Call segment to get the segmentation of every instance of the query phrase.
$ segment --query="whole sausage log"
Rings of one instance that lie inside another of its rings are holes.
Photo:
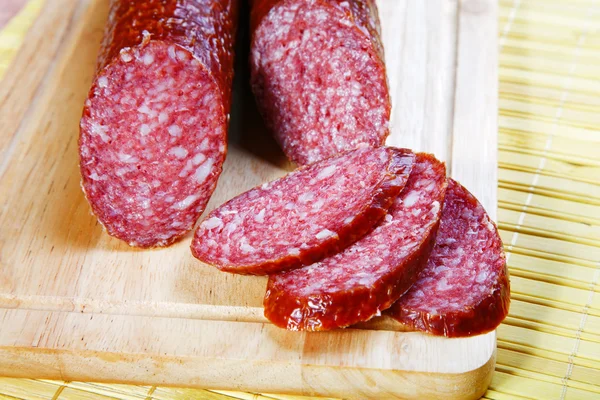
[[[97,72],[86,101],[80,125],[79,151],[82,187],[94,213],[109,233],[133,246],[148,247],[169,245],[191,229],[214,191],[226,153],[226,135],[229,118],[233,65],[233,48],[238,16],[238,0],[113,0],[98,59]]]
[[[390,117],[390,99],[386,76],[378,15],[375,0],[253,0],[251,12],[251,83],[258,107],[266,123],[289,158],[299,164],[308,164],[356,147],[360,144],[383,145],[388,134],[388,124]]]

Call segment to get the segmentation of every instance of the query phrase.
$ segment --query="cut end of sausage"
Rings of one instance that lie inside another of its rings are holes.
[[[364,235],[382,218],[406,182],[413,166],[414,154],[408,150],[381,147],[377,148],[362,147],[339,156],[300,168],[284,177],[243,193],[210,213],[197,229],[192,244],[192,251],[195,257],[224,271],[242,274],[268,274],[300,267],[317,261],[344,248]]]
[[[445,165],[430,155],[419,153],[416,158],[414,166],[406,186],[396,199],[381,223],[364,237],[340,253],[316,263],[300,269],[270,276],[264,301],[265,316],[276,325],[289,330],[318,331],[340,328],[367,321],[392,305],[416,280],[420,271],[424,268],[440,220],[441,208],[447,184]]]
[[[323,2],[307,2],[298,0],[281,2],[268,13],[254,33],[251,54],[252,86],[262,115],[286,154],[291,160],[301,165],[312,163],[354,148],[361,144],[376,146],[383,145],[388,134],[388,122],[390,118],[390,101],[384,65],[368,34],[356,26],[351,16],[340,8]]]
[[[450,337],[460,337],[481,334],[494,330],[508,314],[510,299],[508,274],[502,243],[496,227],[475,197],[456,181],[449,179],[449,183],[438,234],[426,267],[408,293],[402,297],[388,312],[401,323],[414,329]]]
[[[225,157],[227,120],[218,86],[202,64],[188,51],[179,46],[159,41],[150,41],[135,47],[123,49],[117,58],[97,75],[88,96],[80,124],[80,165],[82,176],[82,186],[94,213],[110,235],[125,241],[133,246],[150,247],[169,245],[192,228],[214,190]]]

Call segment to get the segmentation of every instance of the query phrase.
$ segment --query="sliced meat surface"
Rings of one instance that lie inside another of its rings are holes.
[[[299,267],[314,262],[339,251],[361,237],[381,220],[408,179],[415,156],[410,150],[382,147],[378,148],[362,147],[339,156],[300,168],[284,177],[241,194],[210,213],[197,229],[192,245],[192,251],[195,257],[222,270],[242,274],[269,274]]]
[[[368,320],[389,307],[416,281],[419,273],[424,267],[436,233],[447,183],[445,165],[430,155],[419,153],[406,186],[396,199],[382,222],[372,231],[342,252],[322,261],[300,269],[270,276],[264,301],[265,316],[277,326],[291,330],[319,331],[344,327]]]
[[[82,187],[93,212],[109,234],[134,246],[149,247],[169,245],[191,229],[204,209],[215,188],[226,153],[226,135],[229,117],[231,88],[233,73],[233,45],[237,24],[238,0],[153,0],[143,1],[117,0],[112,2],[98,61],[97,73],[86,100],[80,125],[79,151]]]
[[[391,107],[380,34],[380,26],[376,4],[374,0],[253,0],[251,14],[251,84],[263,118],[288,157],[297,164],[308,164],[354,148],[361,144],[382,146],[389,132],[388,127]]]
[[[409,292],[400,298],[389,311],[389,314],[400,322],[414,329],[451,337],[471,336],[488,332],[496,328],[508,314],[510,299],[510,287],[503,246],[495,225],[476,198],[457,182],[450,178],[439,230],[427,266]]]

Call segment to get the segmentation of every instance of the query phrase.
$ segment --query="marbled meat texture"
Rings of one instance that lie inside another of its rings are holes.
[[[450,178],[438,235],[426,267],[413,287],[389,310],[389,314],[403,324],[415,329],[449,337],[471,336],[488,332],[496,328],[508,313],[510,301],[510,288],[503,246],[496,227],[476,198],[457,182]]]
[[[233,48],[238,16],[238,0],[117,0],[111,2],[109,17],[99,55],[97,73],[86,101],[80,125],[79,151],[82,186],[93,212],[109,234],[125,241],[133,246],[148,247],[169,245],[191,229],[204,209],[216,185],[226,153],[226,132],[228,127],[233,66]]]
[[[288,157],[297,164],[308,164],[356,147],[360,144],[383,145],[387,136],[391,109],[377,9],[374,0],[253,0],[251,14],[251,84],[263,118]]]
[[[192,251],[195,257],[224,271],[245,274],[269,274],[307,265],[339,251],[360,238],[381,219],[406,183],[413,165],[414,154],[408,150],[382,147],[378,148],[362,147],[339,156],[300,168],[284,177],[241,194],[210,213],[197,229],[192,245]]]
[[[264,301],[265,316],[276,325],[289,330],[318,331],[345,327],[360,322],[367,321],[392,305],[416,280],[420,271],[424,268],[439,223],[442,205],[447,185],[445,165],[430,155],[419,153],[406,186],[397,198],[382,222],[374,230],[342,252],[315,264],[296,270],[270,276]]]

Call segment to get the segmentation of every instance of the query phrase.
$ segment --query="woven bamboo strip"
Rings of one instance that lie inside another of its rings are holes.
[[[512,137],[524,136],[532,136],[533,141],[539,140],[539,136],[547,135],[547,133],[553,129],[554,125],[552,122],[547,122],[534,119],[533,118],[524,123],[522,119],[514,116],[501,114],[499,118],[501,122],[499,139],[501,144],[505,143],[510,145],[511,143],[505,141],[516,140]],[[565,125],[553,132],[555,138],[566,138],[578,141],[576,145],[563,150],[562,147],[558,147],[559,153],[564,153],[571,149],[573,155],[589,159],[593,162],[597,160],[592,153],[588,155],[579,153],[578,151],[585,151],[586,146],[582,146],[586,143],[592,146],[596,146],[600,139],[597,134],[593,129],[582,128],[574,126]],[[544,149],[544,143],[537,147],[543,151]],[[507,137],[503,136],[510,135]]]
[[[523,274],[529,274],[534,277],[533,279],[540,281],[574,287],[585,290],[589,289],[589,283],[594,278],[595,268],[580,266],[575,264],[532,257],[517,253],[513,251],[509,259],[509,266],[514,275],[519,276]]]
[[[497,364],[500,366],[514,367],[526,370],[537,372],[543,371],[546,374],[557,377],[563,377],[569,363],[541,357],[534,356],[511,350],[501,348],[498,349]],[[575,366],[570,380],[591,384],[596,384],[600,378],[600,371],[597,369],[579,366]]]
[[[57,389],[57,385],[46,382],[34,380],[26,379],[2,378],[0,381],[0,392],[5,395],[32,400],[43,400],[52,398]]]
[[[562,91],[554,89],[516,84],[508,81],[500,81],[499,86],[499,98],[511,98],[523,101],[528,102],[558,106],[561,102]],[[596,95],[591,95],[579,94],[571,92],[567,101],[562,106],[566,109],[571,108],[583,110],[591,112],[596,112],[600,110],[600,97]],[[511,43],[509,38],[506,43]],[[596,51],[593,52],[596,56]]]

